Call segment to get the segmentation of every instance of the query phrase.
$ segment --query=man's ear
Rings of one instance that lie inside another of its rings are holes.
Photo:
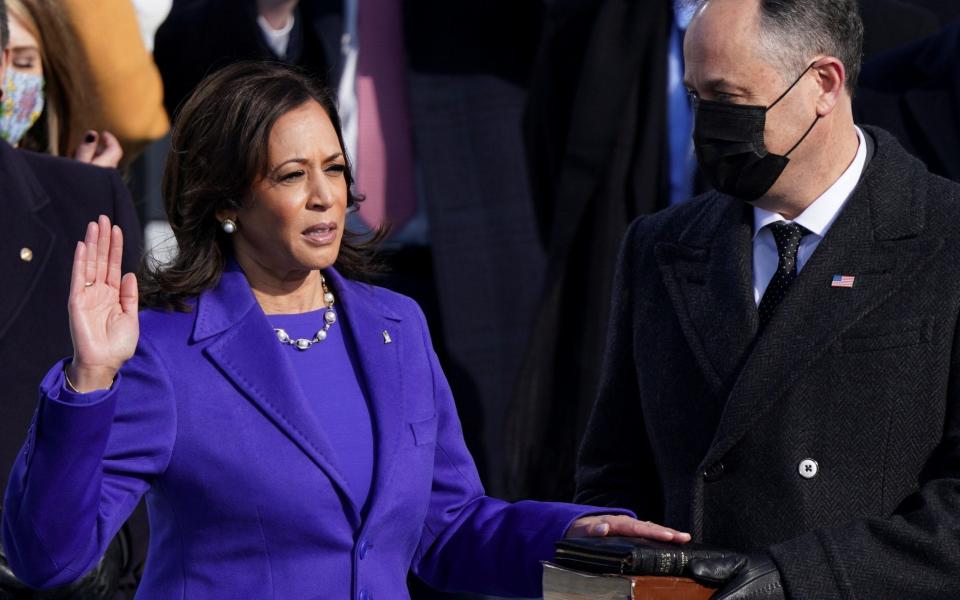
[[[823,117],[829,115],[839,103],[846,92],[845,88],[846,82],[846,71],[842,62],[834,57],[825,57],[816,61],[813,70],[820,89],[817,101],[817,115]]]

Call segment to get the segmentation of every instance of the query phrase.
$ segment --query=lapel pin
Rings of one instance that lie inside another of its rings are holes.
[[[32,261],[33,257],[33,252],[29,247],[25,247],[20,250],[20,259],[24,262],[28,262]]]
[[[850,275],[834,275],[831,282],[831,287],[838,288],[853,288],[855,281],[855,277]]]
[[[389,344],[392,343],[392,339],[388,331],[384,330],[382,333],[384,342],[385,344]]]

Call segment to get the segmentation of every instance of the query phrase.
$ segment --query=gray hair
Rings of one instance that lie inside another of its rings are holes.
[[[863,25],[857,0],[760,0],[760,48],[767,58],[780,70],[782,79],[786,82],[793,81],[810,63],[815,55],[824,55],[836,57],[842,62],[846,70],[846,87],[851,96],[855,90],[860,71],[863,54]],[[687,3],[698,10],[709,0],[691,0]]]

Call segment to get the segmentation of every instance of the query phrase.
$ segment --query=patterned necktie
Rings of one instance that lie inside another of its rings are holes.
[[[778,305],[786,294],[791,284],[797,276],[797,254],[802,237],[811,232],[796,223],[777,222],[769,226],[774,237],[778,249],[779,261],[777,270],[769,283],[758,307],[760,330],[763,330],[774,314]]]

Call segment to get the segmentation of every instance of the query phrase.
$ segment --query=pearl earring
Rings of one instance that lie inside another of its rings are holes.
[[[221,222],[221,226],[224,232],[228,234],[233,234],[237,229],[237,225],[233,220],[229,219],[225,219]]]

